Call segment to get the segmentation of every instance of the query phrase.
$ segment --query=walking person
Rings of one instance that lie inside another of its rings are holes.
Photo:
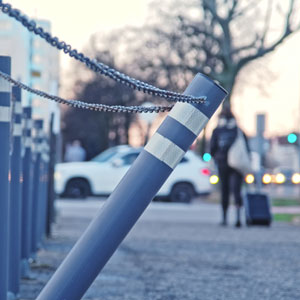
[[[221,190],[222,221],[220,225],[227,226],[227,214],[229,205],[230,193],[233,193],[236,209],[236,220],[235,227],[241,227],[241,216],[240,218],[242,203],[241,188],[243,181],[243,174],[230,166],[228,163],[228,152],[231,146],[232,146],[238,135],[238,130],[240,130],[237,125],[236,119],[231,111],[229,106],[223,106],[222,110],[219,116],[218,125],[214,130],[212,135],[210,147],[211,154],[218,168]],[[242,134],[245,140],[247,149],[250,154],[250,151],[245,133]]]
[[[69,162],[84,161],[86,158],[86,153],[85,149],[81,146],[81,142],[78,140],[74,140],[71,145],[67,145],[66,149],[65,158],[65,162]]]

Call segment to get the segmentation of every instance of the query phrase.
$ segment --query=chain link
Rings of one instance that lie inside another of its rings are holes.
[[[76,108],[80,108],[89,110],[105,112],[112,112],[135,113],[151,113],[155,112],[156,113],[170,111],[173,106],[172,105],[168,106],[160,106],[160,105],[148,107],[138,106],[132,106],[110,105],[89,103],[78,100],[66,99],[56,96],[47,93],[30,87],[14,79],[7,74],[0,71],[0,77],[14,85],[22,89],[46,99],[59,103],[68,105]]]
[[[0,7],[3,13],[7,14],[11,17],[15,19],[31,32],[41,37],[51,45],[56,48],[63,51],[71,57],[85,64],[88,68],[97,73],[99,73],[131,88],[152,95],[161,97],[171,101],[177,101],[193,103],[205,103],[206,97],[204,96],[196,97],[189,95],[185,95],[178,93],[161,89],[136,79],[130,77],[94,59],[93,60],[87,57],[82,53],[80,53],[70,45],[60,40],[56,37],[52,37],[50,33],[46,32],[42,27],[38,27],[35,21],[30,19],[19,10],[13,9],[11,5],[4,3],[0,0]]]

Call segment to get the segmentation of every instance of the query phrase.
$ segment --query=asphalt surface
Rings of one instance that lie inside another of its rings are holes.
[[[231,211],[230,225],[225,228],[218,225],[220,213],[218,205],[196,202],[190,205],[176,204],[152,203],[89,289],[83,299],[106,300],[167,300],[238,299],[293,300],[300,299],[300,226],[276,223],[269,228],[263,227],[243,227],[239,229],[234,228],[234,212]],[[32,265],[32,280],[22,280],[21,299],[35,299],[41,289],[66,255],[103,202],[93,200],[89,201],[61,201],[57,203],[58,216],[52,239],[48,240],[38,255],[37,263]]]

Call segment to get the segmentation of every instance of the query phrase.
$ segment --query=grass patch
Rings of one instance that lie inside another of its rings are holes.
[[[284,198],[273,198],[272,201],[272,205],[275,206],[300,206],[300,200],[296,199]]]
[[[296,221],[294,220],[300,218],[300,214],[275,214],[273,215],[274,221],[283,222],[291,222]]]

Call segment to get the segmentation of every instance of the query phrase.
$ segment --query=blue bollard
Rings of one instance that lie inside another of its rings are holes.
[[[33,175],[32,152],[31,146],[32,144],[31,134],[32,128],[32,110],[29,106],[24,108],[24,145],[23,168],[23,174],[22,197],[22,216],[21,251],[21,256],[22,260],[21,267],[21,274],[22,278],[30,278],[30,272],[29,261],[31,253],[31,241],[32,201],[32,187],[33,183],[32,179]]]
[[[43,153],[43,149],[44,137],[41,137],[40,146],[39,144],[40,158],[40,162],[39,177],[38,182],[39,180],[38,187],[38,194],[36,204],[36,211],[37,209],[36,218],[36,245],[37,245],[36,249],[40,249],[41,247],[41,242],[42,230],[41,226],[42,220],[42,211],[43,201],[44,187],[43,176],[45,165],[44,166]]]
[[[0,144],[1,142],[0,151],[0,299],[4,300],[7,298],[8,284],[8,264],[9,224],[9,162],[10,140],[10,129],[11,113],[10,108],[11,88],[10,84],[0,78]],[[4,56],[0,56],[0,70],[5,73],[10,75],[11,69],[11,61],[10,57]]]
[[[126,174],[87,229],[37,298],[37,300],[75,300],[81,298],[122,241],[144,211],[165,181],[182,158],[187,150],[225,97],[227,92],[204,75],[198,74],[186,90],[185,94],[197,96],[207,96],[206,104],[198,104],[177,103]]]
[[[32,231],[31,236],[31,258],[35,259],[38,248],[39,219],[40,203],[40,196],[41,184],[40,180],[41,172],[41,150],[42,136],[43,120],[34,120],[34,124],[33,126],[35,130],[34,145],[34,159],[33,178],[33,182],[32,205],[32,220],[31,227]]]
[[[38,209],[39,209],[38,220],[38,245],[42,245],[45,237],[46,222],[47,204],[47,183],[48,163],[47,144],[47,140],[45,136],[44,137],[41,146],[41,161],[40,190],[40,195]]]
[[[9,222],[10,226],[9,233],[10,234],[9,241],[9,282],[8,289],[15,297],[19,298],[20,287],[21,265],[21,199],[21,182],[22,174],[21,151],[21,136],[22,132],[21,121],[22,108],[21,103],[21,91],[19,87],[12,87],[12,95],[14,100],[13,111],[13,117],[12,119],[14,123],[12,124],[13,144],[11,158],[11,175],[9,216],[10,220]]]
[[[54,113],[52,113],[50,119],[48,149],[48,163],[47,186],[47,205],[46,212],[47,210],[46,225],[46,233],[47,237],[50,237],[52,232],[52,224],[54,221],[54,203],[55,199],[54,184],[54,168],[56,160],[56,136],[53,131],[54,121]]]
[[[43,157],[45,167],[44,170],[44,186],[43,205],[43,209],[42,214],[43,218],[42,223],[42,239],[44,240],[47,234],[47,226],[48,206],[48,195],[49,175],[49,160],[50,162],[49,153],[50,148],[49,145],[49,139],[45,139],[45,141]]]

